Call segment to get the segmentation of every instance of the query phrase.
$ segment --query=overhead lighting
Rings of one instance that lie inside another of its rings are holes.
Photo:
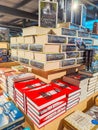
[[[72,9],[75,10],[78,8],[78,0],[74,0],[73,3]]]

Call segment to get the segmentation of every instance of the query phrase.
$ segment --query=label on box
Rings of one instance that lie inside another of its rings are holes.
[[[66,52],[66,58],[75,58],[79,57],[79,52]]]
[[[14,56],[11,56],[11,60],[14,61],[18,61],[18,57]]]
[[[90,37],[93,38],[98,39],[98,34],[90,33]]]
[[[76,46],[74,45],[62,45],[62,52],[71,51],[76,51]]]
[[[12,49],[18,49],[18,44],[11,44],[10,47]]]
[[[57,60],[61,60],[65,58],[65,55],[62,53],[58,54],[46,54],[46,60],[49,61]]]
[[[89,39],[82,39],[84,43],[84,44],[91,45],[93,44],[93,40]]]
[[[62,28],[62,35],[67,35],[72,36],[76,36],[77,34],[76,30],[66,29],[67,28]]]
[[[30,66],[31,65],[38,68],[43,69],[44,69],[44,64],[36,61],[31,60],[30,62]]]
[[[54,43],[58,44],[62,43],[66,43],[67,40],[66,37],[62,36],[49,35],[48,36],[48,43]]]
[[[70,59],[72,60],[64,60],[60,62],[61,67],[69,66],[70,65],[74,65],[75,63],[75,59]]]
[[[81,58],[77,59],[77,64],[83,64],[85,62],[84,58]]]
[[[28,50],[28,44],[19,44],[19,49]]]
[[[31,51],[43,52],[43,45],[39,45],[35,44],[37,45],[30,44],[30,51]]]
[[[25,64],[29,64],[29,59],[20,58],[20,62]]]
[[[87,32],[81,31],[78,31],[78,37],[89,37],[91,35]]]

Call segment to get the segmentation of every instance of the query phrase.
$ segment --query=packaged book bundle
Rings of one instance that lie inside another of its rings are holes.
[[[96,86],[98,79],[97,81],[98,77],[96,76],[92,76],[94,77],[90,77],[89,80],[87,90],[87,96],[89,96],[93,94],[94,93],[95,93]]]
[[[24,116],[20,110],[15,106],[13,102],[9,101],[8,100],[3,94],[1,97],[0,95],[0,129],[2,130],[6,130],[10,129],[8,130],[14,129],[20,126],[24,121]]]
[[[14,82],[24,81],[30,79],[34,79],[34,77],[33,73],[21,73],[20,71],[20,73],[8,76],[7,81],[8,87],[8,91],[9,97],[11,97],[11,99],[15,100],[14,99]]]
[[[80,99],[81,91],[79,87],[69,84],[68,83],[61,80],[55,80],[54,83],[60,87],[58,88],[61,88],[66,95],[67,99],[67,110],[71,109],[73,107],[79,103]]]
[[[83,129],[88,130],[92,130],[93,129],[95,125],[92,124],[91,121],[93,118],[87,114],[84,113],[80,111],[76,111],[74,112],[63,120],[67,123],[65,124],[69,126],[70,129],[70,127],[77,130],[85,130]]]
[[[26,105],[26,98],[25,93],[28,92],[32,91],[33,90],[41,89],[41,87],[47,85],[45,83],[38,79],[29,79],[24,81],[18,82],[16,82],[15,85],[15,91],[14,95],[15,93],[14,99],[15,101],[22,110],[26,113],[27,110]]]
[[[86,100],[87,94],[87,90],[89,77],[85,75],[77,73],[75,73],[73,74],[67,75],[63,77],[63,81],[67,82],[74,85],[79,87],[81,90],[80,101],[84,100],[85,98]]]
[[[65,81],[60,80],[54,81],[49,84],[47,84],[38,79],[32,79],[34,80],[30,80],[18,82],[15,83],[15,97],[14,95],[15,100],[18,105],[30,118],[39,128],[43,127],[45,125],[62,114],[67,110],[78,104],[80,99],[79,97],[80,95],[80,91],[79,87],[74,86],[64,82]]]
[[[24,82],[19,83],[15,83],[15,94],[16,99],[15,99],[17,103],[21,106],[21,108],[25,107],[26,111],[27,114],[34,123],[40,128],[48,123],[57,117],[62,114],[66,111],[66,104],[67,100],[66,99],[66,95],[57,85],[52,83],[53,84],[46,84],[39,80],[40,79],[35,79],[35,80]],[[24,103],[24,107],[23,105]],[[18,98],[19,97],[21,98]]]

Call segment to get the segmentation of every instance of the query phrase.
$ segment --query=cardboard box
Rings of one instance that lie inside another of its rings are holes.
[[[23,58],[25,57],[25,51],[23,50],[18,50],[18,57]]]
[[[0,48],[1,48],[4,49],[2,48],[8,49],[8,42],[0,42]]]
[[[10,43],[13,44],[17,44],[17,37],[11,37],[10,39]]]
[[[54,61],[61,60],[65,58],[65,55],[62,53],[58,53],[50,54],[38,53],[34,53],[35,60],[38,61],[46,62],[47,61]]]
[[[29,47],[30,51],[37,52],[51,53],[59,53],[60,51],[60,46],[58,45],[52,45],[54,44],[48,45],[50,44],[46,45],[36,44],[31,44]]]
[[[58,69],[59,69],[59,61],[51,62],[42,62],[31,60],[30,63],[31,66],[41,69],[45,71],[53,70]]]
[[[16,49],[12,49],[11,52],[11,56],[18,56],[18,51]]]
[[[19,36],[18,38],[17,36],[17,43],[20,44],[24,44],[24,37],[23,36]]]
[[[27,44],[33,44],[34,42],[34,36],[25,36],[24,39],[24,43]]]
[[[23,36],[37,35],[48,34],[51,29],[42,27],[34,26],[31,27],[23,28]]]
[[[30,51],[25,51],[24,54],[24,58],[26,59],[33,60],[34,58],[34,53]]]

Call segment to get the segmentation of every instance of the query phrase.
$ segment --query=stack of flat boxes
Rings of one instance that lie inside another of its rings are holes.
[[[50,70],[57,69],[71,65],[81,64],[84,63],[84,48],[82,49],[78,47],[77,43],[77,41],[80,47],[81,45],[82,40],[81,40],[80,36],[86,36],[84,35],[79,35],[77,30],[68,29],[64,28],[51,29],[36,27],[30,27],[28,28],[24,28],[23,31],[23,37],[17,37],[11,38],[12,58],[12,60],[18,60],[23,63],[28,64],[35,67],[42,69],[46,71]],[[18,43],[18,45],[12,45],[15,44]],[[52,34],[47,34],[49,33],[54,33]],[[55,34],[57,35],[54,35]],[[17,47],[14,47],[15,46]]]

